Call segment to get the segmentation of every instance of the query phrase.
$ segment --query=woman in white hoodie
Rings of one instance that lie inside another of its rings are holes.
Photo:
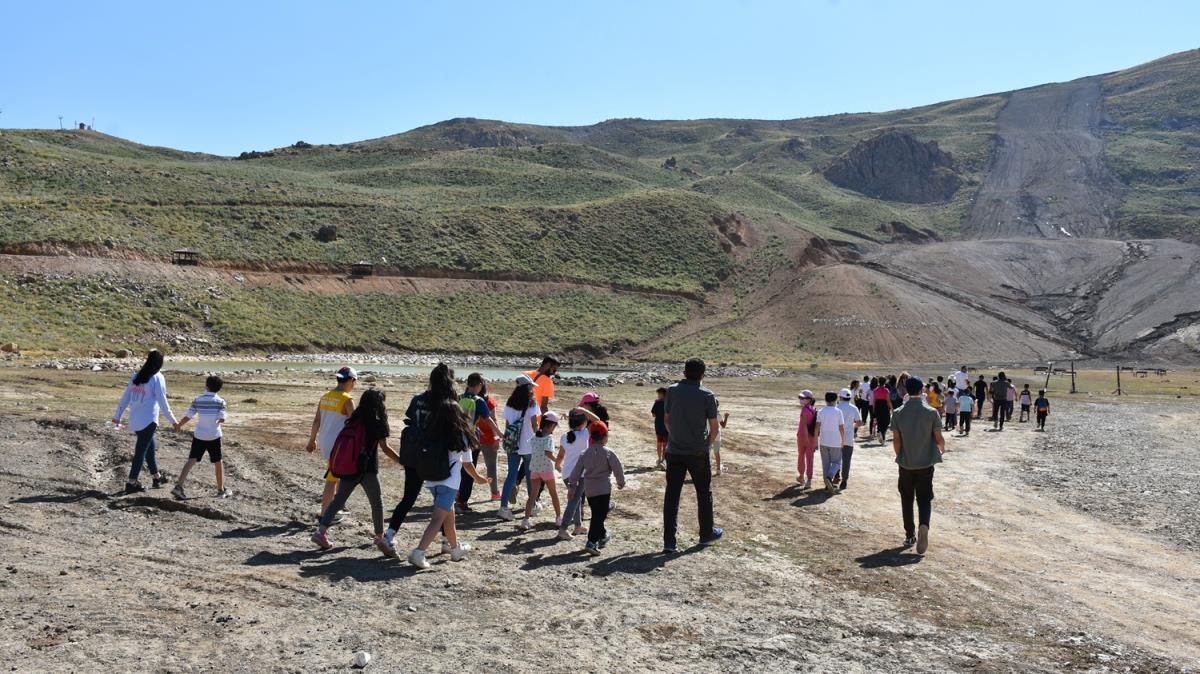
[[[155,435],[161,410],[172,427],[178,422],[168,403],[165,380],[160,371],[163,364],[163,355],[156,349],[150,351],[143,366],[130,379],[113,416],[114,427],[119,427],[126,408],[129,408],[129,428],[137,436],[131,470],[123,492],[127,494],[145,491],[138,478],[144,463],[153,475],[153,487],[158,488],[168,483],[169,478],[161,472],[157,464]]]

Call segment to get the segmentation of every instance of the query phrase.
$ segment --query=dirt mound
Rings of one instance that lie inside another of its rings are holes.
[[[1089,78],[1068,83],[1043,86],[1012,93],[997,119],[994,155],[973,207],[962,229],[965,235],[984,239],[1023,236],[1052,238],[1100,237],[1111,232],[1113,214],[1120,201],[1120,185],[1103,163],[1103,141],[1099,132],[1104,113],[1100,78]]]
[[[944,201],[952,197],[963,181],[956,171],[952,156],[941,150],[935,141],[923,143],[909,133],[891,130],[861,142],[832,162],[822,173],[832,183],[876,198],[914,203],[928,203]]]

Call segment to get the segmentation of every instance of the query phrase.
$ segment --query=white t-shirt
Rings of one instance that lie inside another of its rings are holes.
[[[205,393],[195,398],[185,415],[197,421],[193,436],[197,439],[203,441],[212,441],[222,437],[221,425],[217,422],[226,420],[226,403],[218,394],[206,391]]]
[[[844,436],[842,446],[853,446],[856,432],[854,423],[861,421],[861,413],[857,406],[856,406],[849,401],[841,400],[836,407],[843,413],[844,427]]]
[[[586,426],[583,430],[575,431],[575,442],[569,442],[568,437],[569,433],[563,434],[560,440],[560,445],[564,451],[564,455],[562,476],[570,476],[579,458],[582,454],[590,445],[590,436]]]
[[[455,490],[460,488],[463,463],[471,460],[471,453],[469,451],[449,452],[450,468],[450,476],[444,480],[436,481],[425,480],[425,487],[430,489],[439,486],[445,486]]]
[[[536,430],[534,426],[536,418],[541,415],[541,411],[536,403],[531,402],[529,408],[524,412],[505,406],[503,413],[506,424],[520,423],[524,414],[524,425],[521,432],[518,448],[518,455],[532,455],[530,441]]]
[[[857,390],[858,399],[867,403],[871,403],[873,399],[872,392],[869,382],[862,382],[859,386]]]
[[[959,390],[963,390],[967,388],[969,384],[969,374],[960,370],[954,374],[956,388]]]
[[[820,446],[839,447],[843,446],[843,433],[844,417],[842,411],[835,406],[827,406],[820,409],[817,414],[817,422],[820,428],[818,441]]]

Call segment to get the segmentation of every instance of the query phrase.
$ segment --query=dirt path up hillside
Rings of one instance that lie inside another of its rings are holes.
[[[996,145],[991,165],[964,227],[964,234],[977,238],[1028,237],[1099,237],[1110,233],[1111,215],[1119,201],[1118,183],[1103,164],[1103,142],[1098,132],[1102,114],[1101,78],[1090,78],[1014,92],[997,118]]]

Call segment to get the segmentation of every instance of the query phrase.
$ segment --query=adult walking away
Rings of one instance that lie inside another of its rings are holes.
[[[458,396],[455,390],[454,372],[444,363],[439,363],[430,373],[427,390],[413,397],[406,410],[403,429],[400,442],[400,462],[404,466],[405,476],[402,498],[394,508],[384,535],[388,547],[393,547],[394,536],[404,521],[419,495],[424,482],[417,465],[420,449],[424,442],[425,430],[433,410],[446,400],[457,403]]]
[[[690,358],[684,365],[684,379],[669,387],[665,405],[666,423],[669,437],[666,452],[666,490],[664,500],[664,554],[678,553],[676,534],[679,503],[685,476],[690,476],[696,491],[700,544],[706,546],[717,542],[723,535],[723,529],[713,526],[713,498],[711,490],[710,443],[715,440],[719,432],[718,401],[712,391],[702,385],[706,364],[701,358]]]
[[[811,489],[811,481],[814,469],[814,454],[817,448],[815,400],[811,390],[806,389],[801,391],[798,397],[801,405],[800,417],[797,429],[797,482],[802,484],[801,489]]]
[[[982,419],[984,408],[984,404],[988,396],[988,385],[982,373],[974,384],[974,398],[977,405],[977,410],[975,414],[975,419]]]
[[[863,375],[862,382],[852,389],[854,391],[855,403],[859,411],[859,416],[862,426],[868,427],[868,438],[871,434],[870,425],[872,402],[872,392],[873,388],[870,384],[869,376]]]
[[[149,352],[143,366],[132,375],[116,408],[112,420],[114,428],[119,428],[125,411],[129,408],[129,428],[136,436],[135,449],[131,468],[124,490],[125,495],[145,491],[138,479],[144,463],[153,476],[153,487],[158,488],[168,483],[169,479],[160,469],[157,463],[157,446],[155,437],[160,413],[164,414],[173,428],[178,422],[168,403],[165,379],[160,371],[165,360],[159,350],[155,349]]]
[[[992,414],[993,428],[1002,431],[1006,420],[1008,405],[1008,398],[1009,384],[1004,372],[1000,372],[992,383],[989,391],[992,401]]]
[[[510,507],[510,496],[514,495],[519,479],[526,480],[527,489],[531,487],[528,470],[532,454],[531,441],[538,426],[538,419],[543,413],[534,399],[536,389],[533,380],[524,373],[516,378],[516,386],[509,398],[503,411],[503,417],[506,423],[503,439],[503,445],[507,459],[507,470],[500,501],[498,515],[501,519],[509,521],[514,520]]]
[[[479,443],[472,450],[471,466],[477,466],[480,456],[483,452],[482,446],[483,430],[487,429],[491,438],[499,437],[501,432],[495,421],[493,412],[486,399],[480,396],[484,383],[484,377],[479,373],[472,373],[467,377],[466,389],[460,398],[459,403],[467,417],[472,432]],[[469,502],[473,491],[475,481],[466,476],[464,467],[464,479],[460,480],[461,484],[454,508],[457,513],[464,513],[470,510]],[[488,478],[490,483],[494,483],[496,476],[496,453],[494,448],[490,455],[485,458],[488,469]]]
[[[934,466],[941,461],[945,449],[939,414],[920,398],[923,384],[919,378],[911,377],[906,381],[906,390],[910,396],[907,402],[895,411],[892,417],[893,431],[893,447],[899,468],[898,489],[900,493],[905,534],[904,547],[911,547],[915,542],[917,554],[924,554],[927,549],[932,506]],[[913,499],[917,503],[919,527],[913,520]]]
[[[851,391],[843,388],[839,393],[838,407],[842,412],[845,425],[844,432],[844,440],[842,444],[842,456],[841,479],[838,487],[839,491],[844,491],[847,487],[857,430],[864,424],[858,407],[851,403]]]
[[[842,412],[837,406],[838,395],[833,392],[826,392],[825,397],[826,407],[820,409],[817,415],[817,426],[816,431],[820,448],[823,478],[825,488],[829,495],[836,494],[836,489],[833,480],[841,470],[842,456],[842,447],[845,431],[845,422]]]

